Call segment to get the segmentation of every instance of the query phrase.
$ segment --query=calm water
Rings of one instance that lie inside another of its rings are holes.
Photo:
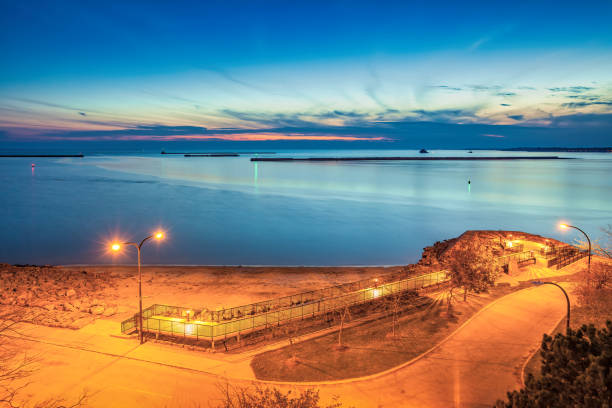
[[[521,230],[571,241],[579,236],[554,228],[560,219],[571,221],[596,237],[601,235],[599,228],[612,223],[612,154],[554,153],[574,160],[538,161],[279,163],[249,161],[250,156],[219,158],[188,158],[150,154],[130,155],[94,155],[79,159],[0,159],[0,262],[69,264],[78,263],[133,263],[136,255],[130,250],[122,256],[106,253],[106,243],[114,237],[136,240],[161,225],[167,232],[168,240],[143,248],[143,262],[161,264],[357,265],[409,263],[419,258],[422,248],[436,241],[454,237],[469,229],[504,229]],[[276,156],[312,156],[419,155],[414,151],[344,151],[277,152]],[[474,155],[531,155],[527,153],[484,152]],[[436,151],[432,155],[462,155],[466,152]]]

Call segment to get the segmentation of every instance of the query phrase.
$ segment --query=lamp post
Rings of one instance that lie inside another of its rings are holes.
[[[565,290],[559,285],[557,283],[551,282],[533,281],[532,284],[537,285],[541,285],[548,284],[553,285],[557,287],[562,291],[565,296],[567,304],[567,312],[566,329],[570,329],[570,301],[568,296]]]
[[[139,308],[139,338],[140,344],[143,344],[143,327],[142,304],[142,289],[141,258],[141,249],[144,243],[150,239],[154,238],[155,239],[160,240],[164,238],[163,232],[156,232],[156,233],[145,238],[139,243],[133,242],[126,242],[122,244],[118,243],[113,243],[110,248],[114,251],[119,251],[122,245],[130,245],[136,247],[137,251],[138,267],[138,286]]]
[[[586,238],[588,242],[589,247],[588,254],[588,267],[587,276],[590,284],[590,275],[591,255],[591,242],[589,236],[581,229],[575,226],[574,226],[567,224],[563,223],[559,225],[562,229],[572,228],[577,230],[581,232]]]

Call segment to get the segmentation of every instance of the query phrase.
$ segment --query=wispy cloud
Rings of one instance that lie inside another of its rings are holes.
[[[552,92],[562,92],[577,93],[581,93],[589,91],[594,89],[596,88],[585,86],[571,86],[569,87],[559,87],[547,88]]]
[[[612,106],[612,101],[592,101],[588,102],[577,102],[563,103],[562,105],[563,107],[572,108],[582,108],[590,106],[599,105],[608,106]]]

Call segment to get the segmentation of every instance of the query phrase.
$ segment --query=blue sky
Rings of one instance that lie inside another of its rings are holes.
[[[0,141],[44,141],[255,140],[366,141],[374,147],[419,145],[504,147],[522,145],[611,145],[612,126],[612,2],[472,2],[286,2],[69,2],[2,2],[0,7],[0,43],[4,60],[0,67]]]

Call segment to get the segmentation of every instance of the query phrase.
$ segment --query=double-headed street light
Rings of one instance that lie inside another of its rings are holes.
[[[581,232],[586,238],[588,242],[589,247],[588,252],[588,270],[587,274],[589,281],[590,279],[590,275],[591,255],[591,242],[589,236],[581,229],[575,226],[570,225],[565,223],[560,223],[559,226],[560,228],[565,229],[572,228],[577,230]]]
[[[153,239],[160,240],[164,238],[164,233],[161,231],[159,231],[145,238],[139,243],[134,242],[116,243],[111,244],[111,250],[116,252],[121,250],[122,245],[130,245],[136,247],[137,251],[138,259],[138,285],[139,307],[139,336],[140,344],[143,344],[143,327],[142,304],[142,291],[141,256],[141,248],[146,241]]]

